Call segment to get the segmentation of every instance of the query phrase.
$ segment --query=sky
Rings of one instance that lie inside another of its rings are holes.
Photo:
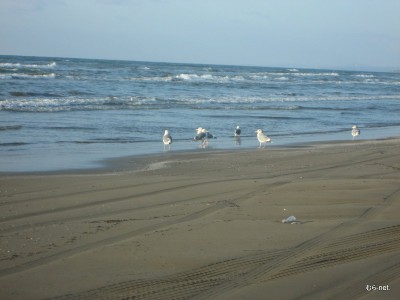
[[[400,70],[400,0],[394,0],[0,0],[0,55],[48,56],[53,57],[86,58],[165,62],[309,68],[320,68],[362,70]]]

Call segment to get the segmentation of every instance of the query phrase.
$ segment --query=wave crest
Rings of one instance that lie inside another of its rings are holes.
[[[0,67],[7,68],[52,68],[56,66],[58,64],[55,62],[50,62],[52,63],[44,64],[30,64],[12,63],[0,63]]]
[[[42,74],[27,74],[23,73],[17,74],[19,73],[15,73],[11,74],[0,74],[0,79],[51,79],[56,77],[56,74],[54,73]]]

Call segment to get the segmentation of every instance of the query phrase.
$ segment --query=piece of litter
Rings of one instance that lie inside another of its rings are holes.
[[[294,224],[298,223],[298,222],[295,216],[290,216],[287,218],[282,220],[282,223],[285,223],[283,224],[287,223]]]

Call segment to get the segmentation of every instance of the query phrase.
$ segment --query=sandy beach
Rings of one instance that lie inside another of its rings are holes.
[[[169,153],[141,158],[123,158],[111,162],[102,170],[40,174],[0,174],[0,299],[307,299],[399,299],[400,286],[400,138],[387,140],[344,142],[283,148],[272,148],[229,151],[207,151],[192,153]],[[281,221],[292,216],[297,220],[287,223]]]

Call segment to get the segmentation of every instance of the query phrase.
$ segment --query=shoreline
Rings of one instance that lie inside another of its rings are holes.
[[[274,299],[373,299],[378,296],[395,300],[400,291],[400,255],[398,251],[400,244],[400,138],[390,139],[308,145],[289,148],[271,148],[224,152],[205,152],[143,158],[139,169],[127,158],[109,162],[110,169],[90,173],[70,172],[0,176],[0,232],[1,236],[0,259],[0,288],[2,297],[9,299],[121,299],[125,298],[160,299],[265,299],[265,294]],[[373,293],[366,290],[366,284],[390,286],[390,291]],[[281,221],[295,215],[296,222],[286,224]]]
[[[167,151],[163,153],[157,153],[130,155],[125,155],[118,157],[106,158],[92,162],[97,166],[78,168],[50,170],[46,171],[17,171],[13,172],[9,171],[0,172],[0,176],[22,176],[39,175],[88,174],[86,175],[94,174],[124,172],[139,172],[147,169],[148,165],[161,162],[167,158],[174,161],[186,157],[190,158],[196,156],[216,154],[251,153],[260,149],[257,147],[244,147],[234,149],[230,148],[224,149],[216,149],[210,148],[204,149],[180,150]],[[264,149],[274,151],[284,151],[289,149],[318,148],[339,145],[365,144],[383,141],[400,140],[400,136],[391,136],[378,139],[341,140],[319,141],[306,141],[286,144],[284,145],[268,144]]]
[[[162,142],[143,143],[133,144],[90,144],[81,146],[77,148],[69,148],[63,149],[55,148],[30,150],[29,148],[22,151],[15,149],[6,150],[0,158],[0,174],[37,173],[60,173],[64,171],[90,173],[97,169],[105,169],[105,165],[108,161],[117,160],[122,157],[135,157],[160,156],[170,153],[197,153],[219,151],[238,151],[256,149],[258,148],[258,142],[255,136],[244,136],[238,141],[232,137],[222,136],[217,139],[210,140],[210,146],[206,149],[201,149],[193,140],[180,140],[173,143],[170,151],[162,151],[163,147]],[[340,143],[353,142],[349,132],[342,132],[340,133],[325,133],[300,136],[295,135],[285,136],[271,136],[273,143],[266,146],[270,148],[280,147],[285,148],[311,144],[332,143]],[[364,129],[360,138],[355,141],[360,142],[370,140],[378,140],[399,137],[400,126],[394,127],[372,128]],[[43,153],[47,153],[44,158]]]

